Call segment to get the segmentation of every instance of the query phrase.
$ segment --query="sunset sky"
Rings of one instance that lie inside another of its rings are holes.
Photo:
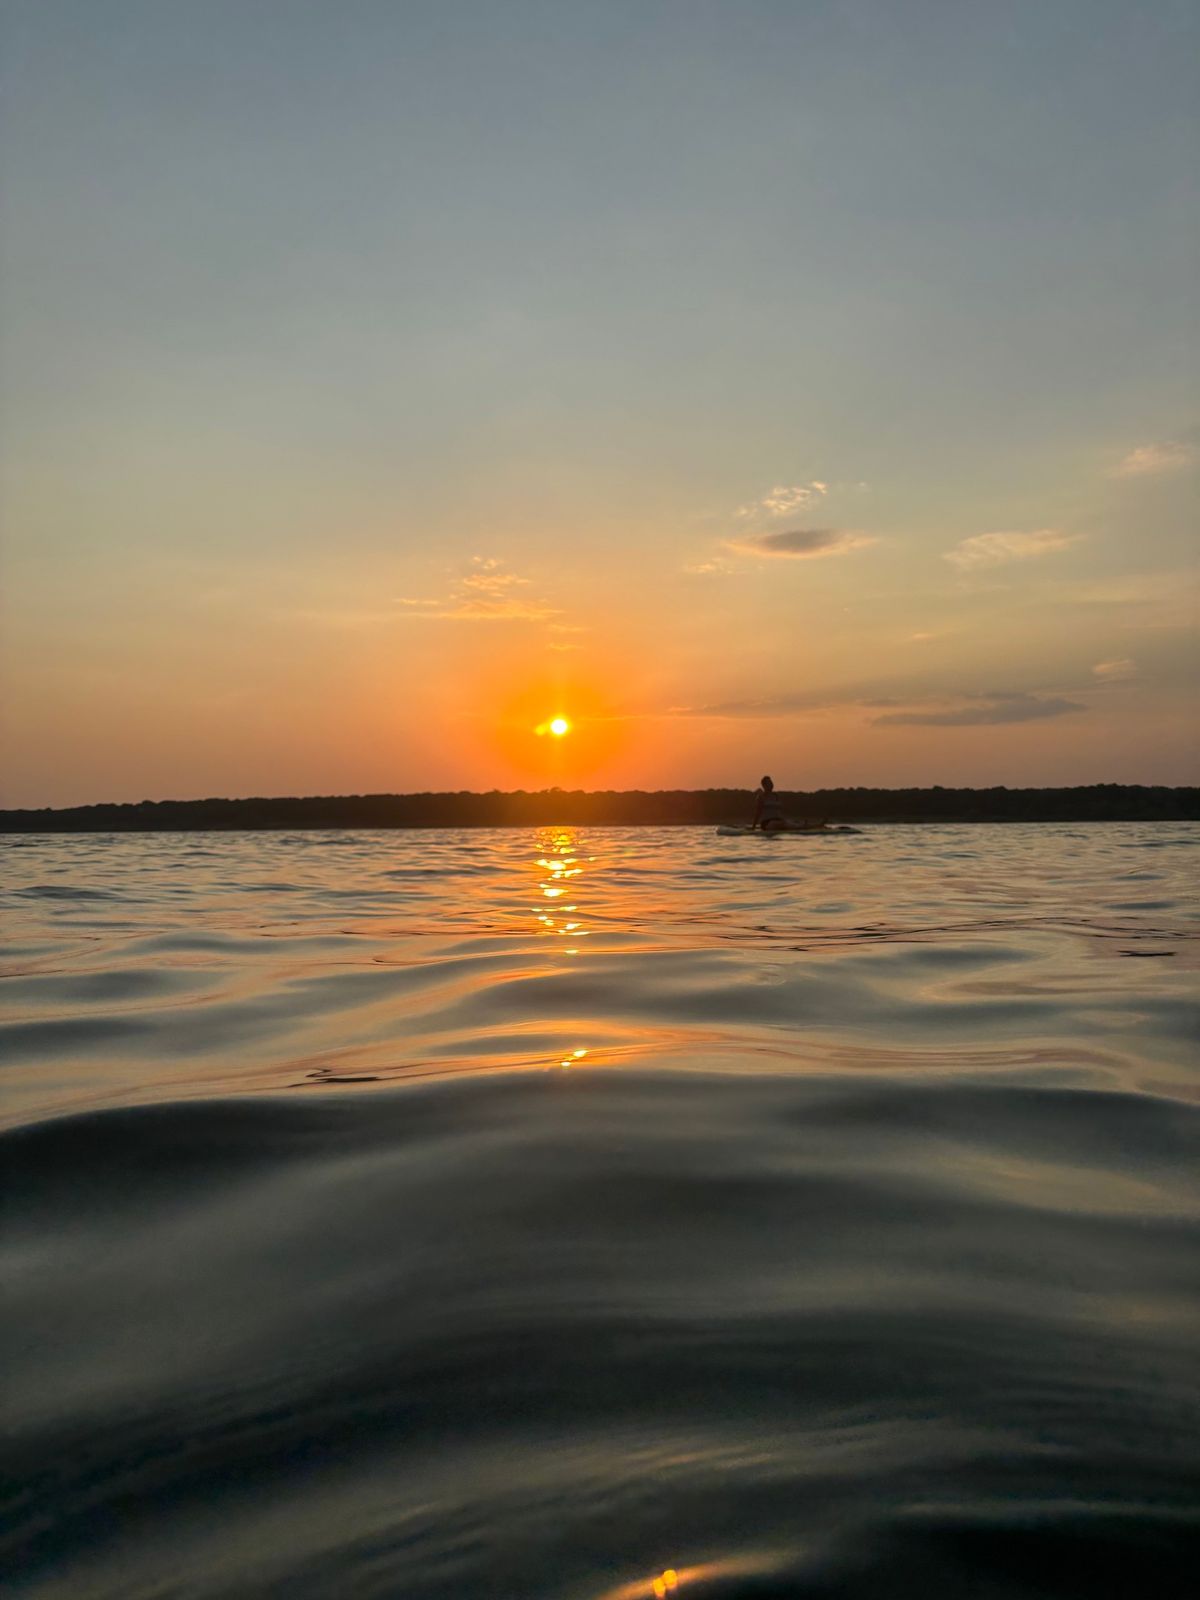
[[[454,788],[752,786],[765,769],[783,786],[1197,781],[1198,145],[1200,14],[1190,0],[1041,0],[993,4],[876,0],[3,0],[2,251],[4,804]],[[573,722],[565,738],[534,731],[556,714]]]

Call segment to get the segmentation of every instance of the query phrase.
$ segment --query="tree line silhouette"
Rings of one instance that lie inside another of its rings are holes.
[[[138,831],[453,828],[491,826],[716,824],[748,821],[753,812],[753,793],[743,789],[637,791],[551,790],[178,800],[0,811],[0,832],[134,832]],[[785,809],[795,817],[857,823],[1200,820],[1200,788],[1100,784],[1065,788],[839,788],[810,791],[780,791]]]

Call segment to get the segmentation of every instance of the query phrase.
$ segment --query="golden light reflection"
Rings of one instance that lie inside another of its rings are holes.
[[[544,875],[538,879],[538,892],[544,900],[559,900],[568,892],[563,881],[581,876],[584,871],[576,831],[568,827],[551,830],[543,830],[539,840],[541,852],[534,860],[535,869],[542,869]],[[542,933],[568,939],[572,942],[561,947],[559,953],[568,959],[579,956],[578,940],[589,936],[589,931],[580,920],[560,921],[536,905],[532,909]],[[578,902],[552,908],[560,917],[565,913],[578,913]]]
[[[664,1596],[680,1593],[694,1583],[707,1583],[720,1578],[769,1572],[777,1565],[777,1561],[767,1557],[749,1556],[720,1559],[680,1569],[668,1568],[651,1577],[635,1580],[604,1592],[597,1600],[658,1600],[663,1600]]]
[[[579,842],[575,829],[560,828],[542,831],[539,842],[542,853],[534,858],[534,867],[545,872],[538,880],[538,890],[543,899],[558,900],[568,892],[563,881],[581,876],[584,869],[578,847]],[[531,909],[543,934],[569,939],[571,943],[561,947],[558,953],[565,958],[577,958],[580,953],[577,941],[589,936],[589,931],[580,920],[557,920],[535,904]],[[580,905],[574,902],[553,908],[560,918],[565,913],[577,913]],[[561,1064],[565,1066],[570,1063],[565,1059]]]

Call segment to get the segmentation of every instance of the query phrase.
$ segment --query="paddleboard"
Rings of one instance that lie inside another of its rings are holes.
[[[752,828],[747,825],[739,826],[723,825],[716,828],[716,834],[723,837],[748,836],[775,837],[779,836],[794,837],[804,836],[809,837],[835,835],[860,834],[863,830],[843,825],[804,829],[798,828],[768,829]]]

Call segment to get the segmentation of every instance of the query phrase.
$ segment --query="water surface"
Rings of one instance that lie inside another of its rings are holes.
[[[7,943],[0,1022],[8,1193],[3,1268],[8,1289],[6,1563],[22,1596],[635,1598],[641,1596],[1186,1594],[1197,1555],[1196,1063],[1195,825],[878,827],[854,838],[724,839],[700,829],[16,837],[3,841]]]

